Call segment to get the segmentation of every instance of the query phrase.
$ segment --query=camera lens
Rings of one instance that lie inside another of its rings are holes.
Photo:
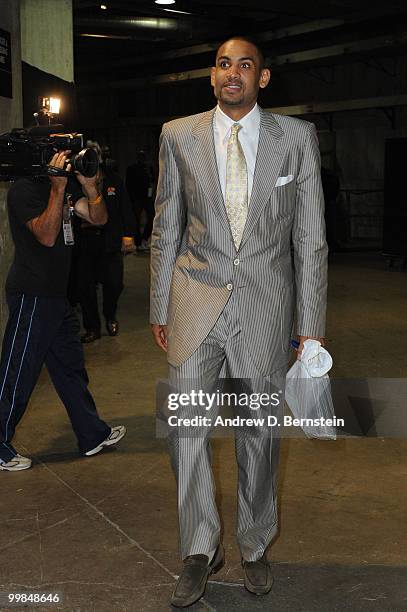
[[[96,175],[99,165],[97,153],[93,149],[89,148],[84,148],[79,153],[72,156],[70,161],[73,169],[81,174],[86,177],[92,177]]]

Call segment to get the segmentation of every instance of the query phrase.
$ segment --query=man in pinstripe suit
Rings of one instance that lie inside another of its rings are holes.
[[[216,109],[164,124],[160,141],[160,169],[151,252],[151,324],[156,343],[167,352],[170,382],[186,392],[191,380],[198,381],[206,391],[216,390],[219,376],[226,375],[258,392],[284,388],[294,316],[301,349],[306,338],[322,339],[324,334],[327,279],[327,258],[318,144],[314,124],[269,113],[257,106],[258,89],[268,85],[270,75],[258,46],[246,38],[236,37],[220,45],[210,79],[218,102]],[[171,601],[180,608],[193,604],[204,592],[208,576],[224,564],[206,428],[193,437],[183,436],[181,429],[169,435],[170,451],[177,480],[181,549],[184,567]],[[258,595],[269,592],[273,581],[265,551],[277,531],[276,488],[278,441],[270,432],[236,430],[236,451],[239,481],[237,534],[247,590]],[[183,407],[177,415],[191,414],[190,407]]]

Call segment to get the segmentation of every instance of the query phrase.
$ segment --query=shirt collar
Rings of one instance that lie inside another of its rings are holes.
[[[231,126],[235,123],[239,123],[242,127],[239,134],[256,134],[260,126],[260,112],[257,102],[253,108],[253,109],[237,122],[233,120],[221,110],[218,104],[216,108],[215,115],[216,128],[221,138],[222,142],[229,138]]]

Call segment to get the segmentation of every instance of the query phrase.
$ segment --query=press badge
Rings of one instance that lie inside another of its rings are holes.
[[[65,245],[69,246],[74,245],[74,238],[72,222],[72,217],[74,208],[72,204],[71,194],[66,193],[63,208],[63,220],[62,225]]]

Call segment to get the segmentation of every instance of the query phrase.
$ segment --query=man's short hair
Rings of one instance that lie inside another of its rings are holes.
[[[217,57],[220,49],[223,45],[232,40],[239,40],[247,42],[254,46],[257,52],[259,59],[259,69],[262,70],[265,66],[265,57],[263,52],[258,43],[252,38],[248,36],[238,35],[236,36],[232,36],[227,39],[220,44],[217,48],[215,57]]]

